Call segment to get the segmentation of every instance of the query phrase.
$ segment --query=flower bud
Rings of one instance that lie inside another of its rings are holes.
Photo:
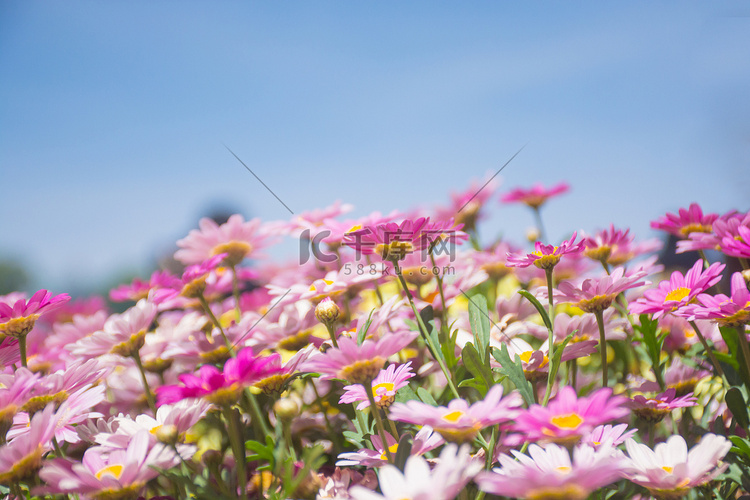
[[[341,311],[337,304],[331,299],[327,297],[318,304],[315,309],[315,316],[320,322],[328,327],[332,326],[339,316]]]
[[[297,403],[292,399],[288,398],[283,398],[276,401],[273,406],[273,410],[276,415],[280,420],[285,421],[289,421],[299,414],[299,407]]]

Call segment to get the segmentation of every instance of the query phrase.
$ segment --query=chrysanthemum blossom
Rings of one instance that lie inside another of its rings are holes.
[[[599,232],[593,236],[587,237],[583,240],[585,247],[583,254],[593,260],[598,261],[605,265],[619,266],[643,254],[657,250],[661,247],[661,243],[657,240],[650,240],[639,243],[634,242],[634,237],[629,234],[629,229],[623,230],[615,228],[613,224],[610,228]]]
[[[408,380],[415,375],[411,370],[411,362],[400,365],[391,364],[385,370],[381,370],[377,377],[373,380],[371,385],[374,401],[379,408],[387,408],[394,402],[396,393],[401,388],[408,385]],[[366,391],[365,386],[360,384],[355,384],[344,387],[344,393],[340,399],[339,403],[352,403],[360,401],[356,409],[361,410],[370,406],[369,400]]]
[[[228,257],[228,253],[219,253],[200,263],[188,266],[183,273],[181,281],[176,284],[180,287],[178,291],[183,297],[190,298],[196,298],[202,295],[206,288],[206,281],[210,273],[216,269],[220,264],[223,261]]]
[[[598,450],[601,446],[617,446],[625,442],[625,440],[635,435],[638,429],[632,429],[628,430],[628,424],[622,424],[612,425],[608,424],[595,427],[593,430],[582,439],[581,443],[586,444]]]
[[[560,389],[556,397],[545,407],[538,405],[534,405],[516,417],[513,429],[525,436],[527,441],[549,441],[563,443],[575,443],[598,426],[622,418],[630,412],[623,406],[627,398],[620,396],[613,396],[611,388],[603,388],[586,397],[578,398],[573,388],[566,386]]]
[[[32,330],[37,320],[41,315],[60,307],[71,299],[67,294],[62,294],[53,296],[52,293],[46,290],[38,290],[31,298],[27,300],[20,298],[11,305],[4,302],[0,302],[0,336],[24,337]]]
[[[161,444],[150,446],[150,440],[148,431],[141,431],[134,436],[125,450],[99,446],[90,448],[85,452],[81,462],[58,458],[45,465],[38,475],[49,485],[41,489],[45,493],[57,493],[61,494],[72,493],[83,494],[92,499],[113,499],[136,498],[148,481],[160,475],[157,469],[168,469],[179,463],[179,458],[172,450]]]
[[[731,283],[731,296],[720,294],[713,296],[706,294],[700,294],[697,298],[699,303],[686,307],[686,314],[693,319],[707,319],[712,320],[722,326],[729,326],[738,327],[750,323],[750,292],[742,273],[738,272],[732,274]]]
[[[274,395],[278,396],[287,386],[289,381],[298,371],[302,363],[304,363],[315,350],[314,345],[309,345],[298,351],[293,357],[283,364],[280,356],[273,356],[268,366],[270,368],[278,368],[279,372],[274,372],[252,384],[258,389],[269,395]]]
[[[504,454],[499,457],[500,467],[490,472],[480,473],[475,479],[481,490],[497,495],[515,498],[556,500],[585,500],[595,490],[619,480],[620,476],[619,471],[621,460],[610,444],[601,446],[598,450],[586,445],[580,445],[573,449],[573,460],[566,448],[550,443],[543,448],[533,443],[529,448],[529,456],[513,450],[513,457]]]
[[[370,437],[374,449],[365,448],[355,452],[342,453],[338,457],[337,466],[356,466],[379,467],[388,464],[388,458],[381,439],[377,434]],[[410,451],[410,455],[422,455],[435,448],[441,445],[445,442],[441,436],[433,431],[430,426],[423,426],[420,430],[414,437]],[[394,457],[398,450],[398,443],[394,437],[389,433],[385,431],[385,436],[389,451]]]
[[[650,223],[652,228],[664,231],[680,238],[686,238],[692,233],[712,233],[712,223],[718,218],[718,214],[710,213],[704,214],[700,206],[696,203],[691,203],[688,209],[680,208],[677,214],[668,213],[664,216]]]
[[[506,263],[507,267],[527,267],[533,264],[540,269],[549,270],[556,266],[564,255],[574,255],[583,251],[583,242],[575,242],[577,235],[575,231],[571,238],[558,246],[546,245],[538,241],[535,244],[535,250],[531,253],[524,255],[508,253]]]
[[[646,421],[651,422],[659,422],[675,409],[687,407],[696,406],[697,402],[696,398],[692,396],[692,393],[680,397],[676,397],[676,391],[673,387],[666,390],[666,391],[651,398],[647,398],[642,395],[636,395],[627,405],[632,411],[636,415]]]
[[[427,242],[422,230],[429,222],[429,218],[421,217],[416,219],[407,219],[400,223],[388,223],[354,229],[345,235],[344,244],[353,248],[362,254],[367,255],[375,254],[380,255],[383,260],[396,261],[403,260],[406,255],[423,249]]]
[[[429,425],[447,441],[460,443],[472,441],[480,430],[487,427],[512,420],[518,413],[521,401],[517,393],[512,393],[503,399],[503,389],[501,385],[494,385],[488,392],[485,399],[470,405],[464,399],[455,399],[450,402],[447,407],[436,407],[414,400],[395,404],[390,408],[389,416],[392,420],[421,425]]]
[[[386,465],[380,470],[379,482],[382,495],[368,489],[357,486],[350,489],[350,495],[355,500],[453,500],[466,485],[482,468],[482,461],[472,458],[469,453],[469,446],[463,446],[459,448],[453,444],[448,444],[442,451],[439,457],[437,465],[431,470],[430,466],[425,459],[419,456],[412,456],[408,458],[403,472],[393,465]]]
[[[202,365],[196,374],[185,374],[178,376],[182,385],[170,385],[162,386],[156,389],[158,405],[175,403],[186,398],[202,398],[211,403],[221,406],[236,403],[243,389],[264,378],[283,371],[278,361],[281,356],[277,353],[266,357],[254,356],[250,347],[239,351],[236,357],[229,359],[221,370],[211,365]]]
[[[731,442],[721,436],[709,433],[704,435],[698,444],[688,452],[687,445],[683,437],[678,435],[671,436],[666,442],[658,444],[654,450],[629,438],[626,442],[626,447],[629,458],[623,463],[623,475],[629,480],[646,488],[657,498],[679,498],[687,494],[692,488],[706,484],[726,469],[728,464],[718,465],[732,446]]]
[[[666,313],[676,312],[680,315],[678,311],[691,302],[699,295],[721,280],[721,272],[725,269],[725,264],[713,263],[707,270],[703,271],[703,261],[699,259],[684,276],[678,271],[674,271],[669,280],[661,281],[656,289],[646,290],[638,300],[630,304],[629,309],[632,314],[652,313],[654,318],[658,318]]]
[[[24,479],[32,478],[42,464],[42,456],[50,448],[52,438],[55,432],[57,421],[54,411],[54,405],[50,404],[43,411],[39,412],[31,419],[28,432],[21,435],[0,447],[0,484],[6,485],[15,484]]]
[[[517,188],[502,196],[500,201],[507,203],[521,202],[532,208],[536,209],[542,206],[550,198],[565,193],[569,190],[569,184],[562,182],[546,189],[542,184],[538,183],[527,189]]]
[[[594,278],[586,278],[579,287],[569,281],[562,281],[553,292],[555,300],[559,302],[567,302],[572,304],[584,311],[594,313],[603,311],[611,306],[618,294],[628,289],[644,285],[648,282],[640,280],[645,276],[645,272],[635,272],[627,276],[623,267],[618,267],[613,270],[611,274],[598,279]],[[542,289],[540,293],[546,297],[546,290]]]
[[[338,378],[356,384],[363,384],[370,383],[379,373],[388,358],[395,354],[408,345],[415,339],[418,333],[411,331],[387,334],[377,340],[366,339],[360,346],[355,339],[343,337],[338,340],[339,348],[330,348],[325,353],[313,356],[304,363],[301,368],[304,371],[321,373],[321,379],[329,379]]]
[[[230,216],[226,223],[219,225],[210,218],[202,218],[199,222],[199,230],[191,230],[186,238],[176,241],[179,248],[174,255],[175,259],[185,264],[199,264],[216,255],[226,253],[227,255],[224,260],[227,265],[234,266],[256,253],[258,249],[262,248],[268,244],[268,236],[260,231],[261,220],[257,218],[246,222],[240,214]]]

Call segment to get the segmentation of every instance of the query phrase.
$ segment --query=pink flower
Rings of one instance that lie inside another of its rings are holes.
[[[354,500],[453,500],[466,485],[482,468],[482,462],[471,457],[469,453],[469,446],[458,447],[450,443],[442,450],[437,464],[432,470],[425,459],[419,456],[412,456],[408,458],[403,472],[392,465],[386,465],[380,470],[379,482],[382,495],[357,485],[348,492]]]
[[[684,276],[678,271],[674,271],[669,280],[665,280],[659,283],[658,288],[645,291],[642,297],[630,304],[629,309],[632,314],[653,313],[653,318],[658,318],[665,313],[676,312],[680,315],[679,310],[683,308],[699,295],[721,280],[721,273],[726,265],[715,263],[703,272],[703,261],[699,259]]]
[[[388,223],[369,226],[349,232],[345,235],[344,244],[353,248],[364,255],[377,254],[384,260],[403,260],[407,254],[426,248],[427,242],[423,230],[429,222],[429,218],[421,217],[413,220],[407,219],[400,223]]]
[[[692,393],[680,397],[676,397],[676,389],[670,388],[664,392],[652,398],[646,398],[642,395],[635,396],[627,405],[635,415],[649,422],[659,422],[674,409],[687,407],[696,406],[697,402],[696,398],[692,396]]]
[[[628,289],[644,285],[646,281],[638,281],[645,276],[645,272],[635,272],[629,276],[625,274],[624,268],[620,267],[613,270],[611,274],[598,279],[590,278],[584,280],[579,287],[568,281],[561,282],[553,293],[554,297],[557,301],[571,303],[585,312],[598,312],[607,309],[615,299],[618,294]],[[546,290],[541,289],[540,293],[546,297]]]
[[[529,189],[517,188],[506,194],[501,197],[501,201],[506,203],[521,202],[534,209],[541,207],[548,199],[554,196],[562,194],[569,191],[569,184],[562,182],[550,188],[546,188],[542,185],[538,183]]]
[[[629,235],[629,229],[625,230],[615,229],[614,225],[610,225],[608,230],[601,231],[593,237],[587,237],[584,241],[585,246],[584,255],[593,260],[601,262],[607,265],[619,266],[640,255],[657,250],[661,247],[661,243],[657,240],[651,240],[641,243],[634,243],[634,237]]]
[[[321,379],[338,378],[352,383],[361,384],[370,383],[379,373],[388,357],[392,356],[412,342],[419,333],[411,331],[385,335],[376,341],[368,339],[358,346],[356,339],[341,337],[338,342],[339,348],[330,348],[323,354],[316,355],[307,360],[300,369],[304,371],[321,373]]]
[[[742,274],[738,272],[732,274],[731,283],[731,297],[721,294],[714,295],[702,294],[697,297],[700,304],[689,305],[686,309],[686,314],[692,319],[711,319],[723,326],[741,326],[750,322],[750,292]]]
[[[728,463],[718,467],[718,462],[723,458],[732,446],[731,442],[721,436],[709,433],[704,435],[699,443],[688,452],[687,445],[683,437],[676,435],[670,437],[666,442],[656,445],[653,451],[647,446],[628,438],[626,445],[629,458],[623,465],[623,475],[631,481],[645,487],[654,495],[661,498],[678,498],[687,494],[691,488],[705,484],[727,469]]]
[[[572,462],[568,450],[560,446],[550,443],[543,448],[535,444],[529,445],[529,456],[513,450],[514,458],[503,454],[499,458],[501,467],[489,472],[480,473],[475,479],[481,490],[497,495],[518,498],[537,499],[555,498],[571,500],[585,500],[594,491],[619,479],[621,458],[617,456],[611,444],[603,445],[597,450],[587,445],[579,445],[573,451]]]
[[[482,208],[495,192],[499,184],[496,180],[491,178],[490,180],[481,182],[472,181],[469,188],[461,192],[455,193],[451,193],[451,205],[447,207],[441,207],[437,209],[436,214],[437,218],[454,218],[457,223],[463,224],[466,231],[474,231],[477,221],[482,218],[483,214],[481,212]]]
[[[48,290],[38,290],[31,298],[27,300],[20,298],[14,302],[12,306],[4,302],[0,302],[0,335],[10,336],[18,338],[26,336],[33,328],[37,319],[42,315],[48,312],[60,307],[71,299],[67,294],[62,294],[54,296]]]
[[[393,403],[397,391],[408,384],[408,380],[415,375],[411,370],[411,362],[397,366],[394,364],[389,365],[387,369],[381,370],[377,377],[372,381],[372,391],[375,402],[379,408],[387,408]],[[359,384],[344,386],[344,393],[340,399],[339,403],[352,403],[358,401],[362,402],[357,407],[358,411],[370,406],[369,400],[363,385]]]
[[[164,445],[149,446],[149,434],[146,430],[136,434],[125,449],[113,449],[99,446],[87,449],[80,463],[58,458],[45,465],[38,475],[49,485],[40,489],[39,493],[71,493],[84,494],[92,498],[136,498],[148,481],[160,475],[158,469],[168,469],[179,463],[179,459],[175,453]]]
[[[222,371],[211,365],[202,365],[196,374],[185,374],[178,376],[183,385],[165,385],[156,389],[157,397],[159,405],[179,402],[186,398],[203,398],[207,401],[220,406],[236,403],[243,389],[264,378],[282,371],[278,361],[281,356],[277,353],[267,357],[255,357],[250,348],[239,350],[236,357],[230,359],[226,362]]]
[[[541,269],[549,270],[555,267],[559,262],[563,255],[574,255],[580,253],[583,249],[583,242],[574,243],[578,233],[574,232],[572,236],[569,240],[563,242],[559,247],[551,245],[545,245],[537,241],[535,244],[535,251],[524,256],[517,254],[508,254],[506,264],[509,267],[527,267],[532,264]]]
[[[627,439],[635,435],[637,429],[632,429],[626,432],[628,428],[628,424],[618,424],[613,426],[608,424],[595,427],[589,434],[584,437],[581,443],[586,444],[598,450],[601,446],[617,446],[623,443]]]
[[[122,285],[115,288],[110,291],[110,297],[113,302],[136,301],[148,298],[150,292],[154,290],[173,287],[179,280],[167,271],[155,271],[147,282],[136,277],[131,284]]]
[[[477,402],[470,406],[465,400],[461,399],[452,400],[447,407],[436,407],[414,400],[395,404],[391,407],[389,415],[392,420],[405,422],[420,425],[429,425],[445,439],[452,442],[469,442],[474,439],[479,431],[486,427],[511,420],[518,414],[517,408],[522,404],[518,393],[513,393],[502,399],[503,391],[502,385],[494,385],[488,392],[484,400]]]
[[[261,221],[257,218],[247,222],[238,213],[230,217],[226,223],[219,225],[210,218],[202,218],[199,222],[199,230],[191,230],[186,238],[177,241],[177,245],[181,248],[175,252],[174,258],[184,264],[199,264],[216,255],[226,253],[225,261],[228,266],[235,266],[246,258],[255,255],[258,249],[262,248],[268,244],[267,237],[260,229]]]
[[[534,441],[545,440],[564,443],[577,442],[582,437],[589,433],[597,426],[626,416],[629,412],[623,405],[628,399],[621,396],[612,396],[612,390],[608,388],[602,388],[587,397],[578,398],[573,388],[566,386],[560,389],[556,397],[545,407],[538,405],[533,405],[526,411],[521,413],[516,419],[513,429],[524,435],[527,441]]]
[[[696,203],[691,203],[688,209],[680,208],[677,214],[668,213],[661,218],[651,222],[651,227],[660,230],[665,231],[680,238],[686,238],[692,233],[712,233],[712,223],[719,217],[717,213],[703,214],[701,207]]]
[[[380,467],[388,463],[387,456],[382,441],[378,435],[372,435],[370,439],[374,447],[373,450],[365,448],[355,452],[342,453],[338,457],[337,466],[355,466]],[[421,455],[445,443],[440,435],[434,432],[430,426],[423,426],[420,430],[414,437],[413,443],[410,451],[410,455]],[[389,451],[394,457],[398,450],[398,443],[394,437],[389,433],[385,431],[385,435]]]
[[[8,485],[34,475],[41,466],[43,454],[48,450],[57,424],[57,420],[54,410],[54,405],[48,405],[44,410],[35,414],[29,425],[28,432],[12,440],[8,443],[0,447],[0,484]]]

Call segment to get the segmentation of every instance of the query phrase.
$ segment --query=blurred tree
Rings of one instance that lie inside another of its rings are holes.
[[[29,276],[22,264],[12,259],[6,258],[0,259],[0,295],[4,295],[16,291],[22,291],[29,283]]]

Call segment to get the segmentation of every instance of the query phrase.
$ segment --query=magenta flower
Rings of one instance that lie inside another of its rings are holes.
[[[33,329],[36,321],[41,315],[60,307],[71,299],[67,294],[62,294],[54,296],[48,290],[38,290],[31,298],[27,300],[20,298],[14,302],[12,306],[4,302],[0,301],[0,335],[19,338],[24,337]]]
[[[199,264],[218,254],[226,253],[225,261],[228,266],[235,266],[246,258],[255,255],[259,249],[268,245],[268,235],[260,230],[261,221],[257,218],[246,222],[241,215],[236,214],[230,217],[226,223],[219,225],[210,218],[204,218],[199,221],[199,230],[191,230],[186,238],[177,241],[177,245],[181,248],[175,252],[174,258],[184,264]]]
[[[610,425],[608,424],[595,427],[591,432],[582,439],[581,443],[586,444],[598,450],[601,446],[617,446],[623,443],[627,439],[635,435],[637,429],[627,430],[629,425],[625,424]]]
[[[692,233],[712,233],[712,223],[719,217],[717,213],[703,214],[701,207],[696,203],[691,203],[688,209],[680,208],[677,214],[668,213],[650,224],[652,228],[664,231],[680,238],[686,238]]]
[[[492,494],[514,498],[584,500],[595,490],[619,480],[621,460],[611,445],[603,445],[598,450],[586,445],[579,445],[573,451],[573,461],[567,449],[550,443],[543,448],[535,444],[529,445],[529,456],[513,450],[513,457],[501,455],[499,459],[501,467],[489,472],[480,473],[475,479],[481,490]]]
[[[141,431],[133,437],[126,449],[115,449],[99,446],[87,449],[81,462],[58,458],[45,465],[38,475],[49,485],[40,489],[40,493],[55,493],[64,494],[69,493],[84,494],[91,498],[136,498],[148,481],[160,475],[158,469],[168,469],[179,463],[179,459],[175,453],[164,445],[149,446],[150,439],[148,431]]]
[[[173,287],[179,280],[167,271],[155,271],[147,282],[136,277],[131,284],[122,285],[111,290],[109,295],[112,301],[116,302],[133,301],[137,301],[148,298],[151,291],[160,289]]]
[[[569,184],[562,182],[547,189],[542,185],[538,183],[529,189],[517,188],[506,194],[501,197],[501,201],[507,203],[521,202],[534,209],[541,207],[549,198],[565,193],[569,190]]]
[[[391,407],[389,415],[392,420],[405,422],[420,425],[429,425],[447,441],[460,443],[472,441],[480,430],[487,427],[512,420],[518,413],[521,402],[518,393],[512,393],[503,399],[503,389],[501,385],[494,385],[488,392],[484,400],[477,402],[470,406],[465,400],[461,399],[452,400],[447,407],[436,407],[414,400],[395,404]]]
[[[624,268],[618,267],[613,270],[611,274],[598,279],[590,278],[584,280],[579,287],[568,281],[561,282],[553,293],[555,300],[559,302],[566,302],[571,303],[585,312],[600,312],[608,308],[616,298],[618,294],[628,289],[644,285],[648,282],[639,280],[645,276],[645,272],[638,271],[626,276]],[[542,289],[540,293],[546,297],[546,290]]]
[[[513,429],[524,435],[527,441],[549,441],[565,443],[578,442],[581,438],[589,433],[597,426],[626,416],[629,412],[623,405],[628,400],[624,396],[612,396],[612,390],[608,388],[602,388],[587,397],[578,398],[573,388],[566,386],[560,389],[556,397],[545,407],[538,405],[533,405],[517,417]]]
[[[400,223],[388,223],[369,226],[349,232],[345,235],[344,244],[353,248],[364,255],[376,254],[380,255],[382,259],[394,261],[403,260],[407,254],[426,248],[427,242],[423,230],[429,222],[429,218],[421,217],[413,220],[407,219]]]
[[[684,276],[678,271],[674,271],[669,280],[665,280],[659,283],[658,288],[645,291],[638,300],[630,304],[629,309],[632,314],[652,313],[654,318],[658,318],[666,313],[673,312],[681,315],[680,310],[702,293],[721,280],[721,273],[726,265],[715,263],[703,272],[703,261],[699,259]]]
[[[388,460],[386,454],[381,438],[377,435],[372,435],[370,439],[375,449],[364,448],[356,452],[341,453],[338,457],[339,461],[336,462],[336,466],[355,466],[380,467],[387,464]],[[410,456],[421,455],[443,444],[445,442],[440,435],[434,432],[432,428],[424,425],[414,437],[413,443],[410,452]],[[385,436],[391,456],[395,456],[398,450],[398,443],[394,437],[389,433],[385,431]]]
[[[733,326],[738,327],[750,323],[750,292],[742,274],[738,272],[732,274],[731,283],[731,297],[721,294],[713,296],[706,294],[701,294],[696,298],[700,304],[689,305],[686,309],[686,313],[692,319],[710,319],[723,326]]]
[[[397,391],[408,384],[408,380],[415,375],[411,370],[411,362],[406,363],[398,366],[394,364],[389,365],[386,370],[381,370],[377,377],[372,381],[372,391],[375,403],[380,408],[387,408],[393,403]],[[360,384],[355,384],[344,387],[344,393],[340,398],[339,403],[351,403],[361,401],[356,409],[361,410],[370,406],[369,400],[366,391],[365,386]]]
[[[0,447],[0,484],[7,485],[16,484],[21,480],[33,476],[42,464],[42,456],[50,447],[57,423],[57,418],[54,412],[54,405],[50,404],[44,410],[37,413],[31,420],[27,433],[21,435]]]
[[[649,422],[659,422],[670,413],[673,409],[695,406],[697,405],[697,399],[690,393],[680,397],[676,397],[676,389],[670,388],[664,392],[652,398],[647,398],[642,395],[635,396],[627,405],[637,416]]]
[[[436,210],[436,217],[442,219],[455,218],[456,222],[464,225],[465,231],[474,231],[477,221],[483,217],[482,208],[495,192],[499,184],[496,180],[491,178],[489,181],[479,183],[474,179],[465,191],[451,193],[451,205],[447,207],[441,207]]]
[[[610,225],[610,229],[601,231],[594,236],[585,238],[584,241],[585,246],[584,255],[593,260],[601,262],[606,265],[620,266],[636,257],[649,252],[654,251],[661,247],[661,243],[657,240],[652,240],[640,243],[634,243],[634,237],[629,235],[629,229],[625,230],[615,229],[614,225]]]
[[[514,254],[508,253],[506,263],[507,267],[527,267],[532,264],[541,269],[548,270],[554,268],[559,262],[563,255],[574,255],[583,251],[583,242],[574,243],[578,233],[574,232],[572,236],[569,240],[565,241],[559,246],[545,245],[538,241],[535,244],[535,251],[525,255]]]
[[[629,457],[623,465],[623,474],[627,479],[648,489],[652,495],[662,498],[679,498],[687,494],[692,488],[706,484],[726,469],[728,464],[718,466],[719,461],[724,457],[733,444],[724,437],[709,433],[704,435],[698,444],[688,452],[687,445],[683,437],[678,435],[671,436],[665,443],[660,443],[652,450],[647,446],[629,439],[625,442]]]
[[[178,376],[183,385],[170,385],[162,386],[156,389],[158,405],[174,403],[186,398],[203,398],[207,401],[218,406],[222,406],[235,403],[245,388],[266,377],[283,371],[278,362],[280,355],[277,353],[267,357],[255,357],[250,348],[239,350],[236,357],[230,359],[226,362],[222,371],[211,365],[202,365],[196,374],[185,374]]]
[[[301,370],[311,372],[317,372],[321,374],[321,379],[327,379],[338,378],[356,384],[368,384],[378,375],[388,357],[392,356],[412,342],[419,333],[411,331],[385,335],[376,341],[368,339],[358,346],[356,339],[343,337],[338,340],[339,348],[329,348],[325,353],[314,356],[309,359],[302,365]]]

